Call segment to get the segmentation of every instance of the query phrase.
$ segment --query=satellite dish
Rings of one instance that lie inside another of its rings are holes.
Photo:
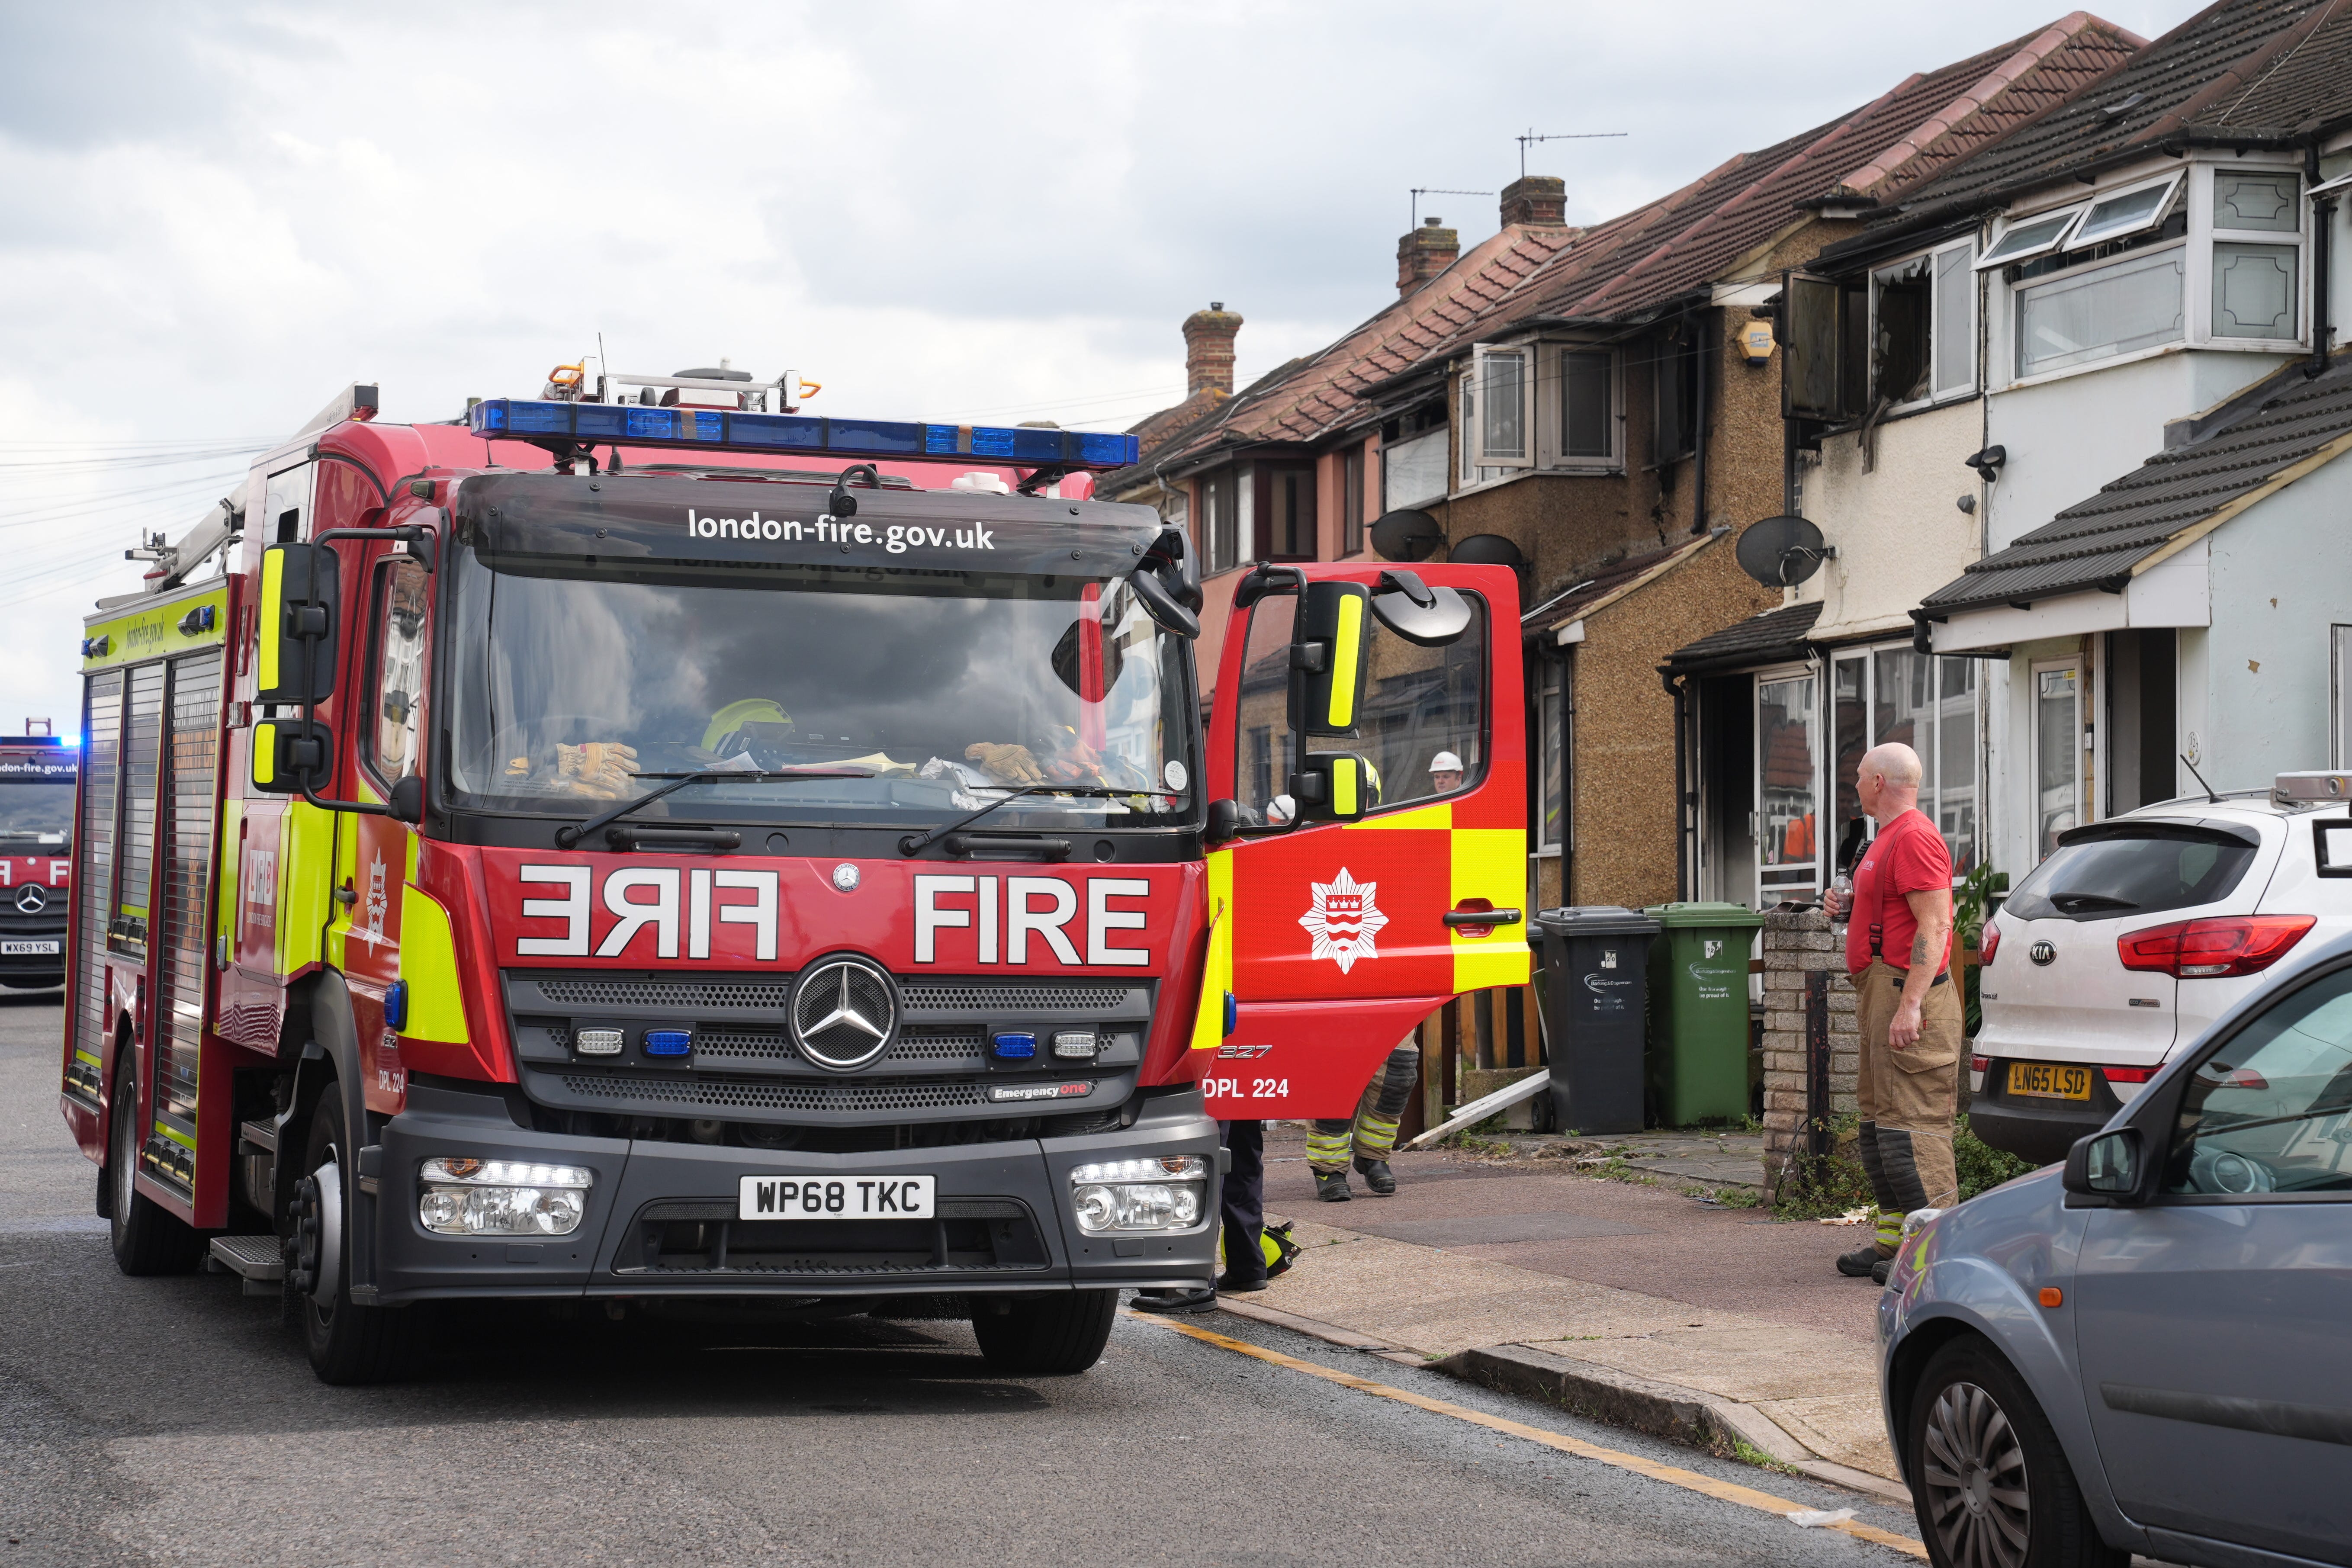
[[[1740,569],[1765,586],[1792,587],[1811,578],[1829,553],[1820,529],[1806,519],[1788,514],[1764,519],[1749,526],[1739,536],[1734,552]]]
[[[1524,558],[1518,547],[1508,538],[1496,534],[1479,534],[1455,542],[1448,552],[1449,563],[1496,565],[1516,570],[1524,564]]]
[[[1437,521],[1425,511],[1409,509],[1386,513],[1370,526],[1370,541],[1376,552],[1386,561],[1416,562],[1428,558],[1444,542],[1444,533]]]

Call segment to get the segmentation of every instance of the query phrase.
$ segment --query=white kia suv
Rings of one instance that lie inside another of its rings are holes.
[[[2352,773],[2282,773],[2271,791],[2179,798],[2063,833],[2056,848],[2011,894],[1982,934],[1981,1025],[1971,1060],[1971,1131],[1985,1142],[2041,1164],[2063,1160],[2074,1141],[2097,1131],[2146,1085],[2172,1053],[2195,1042],[2213,1021],[2261,984],[2260,974],[2291,951],[2352,930]]]

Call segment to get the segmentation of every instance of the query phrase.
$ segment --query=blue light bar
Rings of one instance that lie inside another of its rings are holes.
[[[1106,470],[1129,466],[1139,458],[1139,438],[1129,434],[880,421],[630,405],[488,399],[469,409],[469,427],[478,437],[545,441],[569,439],[584,446],[608,444],[823,456],[846,459],[965,458],[1018,467]]]

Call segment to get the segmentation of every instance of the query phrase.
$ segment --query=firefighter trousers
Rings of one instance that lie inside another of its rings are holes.
[[[1890,1049],[1887,1034],[1899,1002],[1906,973],[1879,958],[1852,980],[1858,993],[1860,1154],[1876,1201],[1876,1247],[1883,1258],[1897,1251],[1903,1215],[1916,1208],[1951,1206],[1958,1200],[1953,1140],[1964,1029],[1959,985],[1948,980],[1931,985],[1923,1003],[1920,1037],[1903,1051]]]
[[[1237,1282],[1265,1279],[1267,1270],[1261,1240],[1264,1225],[1264,1161],[1263,1123],[1255,1120],[1220,1123],[1221,1137],[1229,1154],[1229,1169],[1220,1183],[1221,1246],[1225,1276]]]
[[[1382,1072],[1367,1084],[1353,1118],[1317,1119],[1307,1139],[1307,1162],[1314,1170],[1326,1173],[1345,1172],[1351,1156],[1368,1161],[1384,1161],[1392,1153],[1402,1115],[1420,1080],[1420,1047],[1410,1036],[1389,1055]]]

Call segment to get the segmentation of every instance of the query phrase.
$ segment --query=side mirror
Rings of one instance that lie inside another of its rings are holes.
[[[1211,800],[1207,805],[1205,837],[1209,843],[1229,842],[1237,837],[1241,820],[1238,804],[1232,797]]]
[[[1360,721],[1360,702],[1368,679],[1370,643],[1365,620],[1370,591],[1360,584],[1318,582],[1307,585],[1299,609],[1292,647],[1291,721],[1293,730],[1306,735],[1352,736]]]
[[[1456,591],[1448,587],[1429,587],[1414,572],[1393,570],[1382,573],[1378,590],[1371,598],[1372,610],[1382,625],[1408,642],[1423,647],[1444,647],[1459,639],[1474,619],[1471,608]]]
[[[1130,574],[1127,582],[1150,617],[1161,627],[1187,638],[1197,638],[1201,631],[1199,620],[1192,609],[1186,607],[1163,581],[1159,567],[1148,563]]]
[[[2062,1180],[2063,1190],[2070,1195],[2105,1200],[2110,1203],[2128,1203],[2137,1196],[2142,1171],[2141,1133],[2137,1128],[2127,1127],[2079,1139],[2069,1150]]]
[[[1353,822],[1381,804],[1381,788],[1377,771],[1368,758],[1351,752],[1307,754],[1300,770],[1290,776],[1290,793],[1297,804],[1301,819]]]
[[[251,784],[265,793],[297,794],[322,789],[331,782],[331,737],[326,724],[311,719],[271,719],[257,721],[252,728]]]
[[[424,816],[424,781],[420,775],[410,773],[403,776],[393,784],[388,798],[389,815],[394,819],[413,826],[422,823]]]
[[[310,705],[332,696],[336,669],[335,635],[341,588],[340,561],[333,550],[322,544],[296,542],[268,545],[262,554],[257,635],[256,700],[264,703]]]

